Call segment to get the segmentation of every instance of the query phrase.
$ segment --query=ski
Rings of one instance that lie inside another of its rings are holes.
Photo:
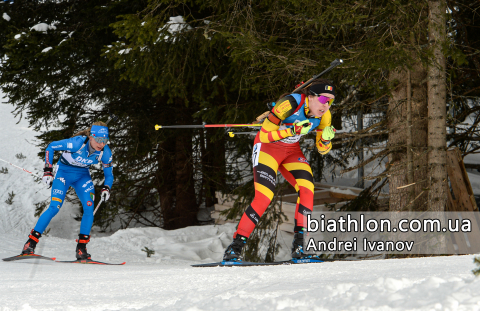
[[[284,265],[300,264],[317,263],[329,262],[338,261],[344,261],[346,260],[327,258],[323,259],[317,258],[319,259],[311,258],[306,258],[302,259],[292,259],[283,261],[279,261],[268,263],[244,262],[246,261],[226,261],[210,263],[202,264],[190,265],[193,267],[230,267],[261,266]]]
[[[15,256],[1,259],[4,261],[14,261],[26,259],[41,259],[55,261],[56,259],[57,258],[47,257],[35,254],[22,254]]]
[[[282,265],[286,265],[290,264],[286,262],[281,262],[261,263],[252,262],[240,261],[223,261],[221,262],[216,262],[212,263],[200,264],[190,265],[193,267],[235,267],[256,266],[263,266]]]
[[[305,258],[303,259],[293,259],[285,261],[280,261],[280,263],[287,264],[299,264],[318,263],[330,262],[339,261],[359,261],[358,259],[356,260],[352,260],[340,258]]]
[[[71,263],[84,264],[88,264],[107,265],[123,265],[127,262],[119,263],[109,263],[97,261],[96,260],[87,259],[85,260],[64,261],[57,261],[55,262],[62,263]]]
[[[322,263],[328,261],[336,261],[332,259],[320,259],[306,258],[304,259],[293,259],[285,261],[282,261],[282,263],[289,264],[299,264],[316,263]]]

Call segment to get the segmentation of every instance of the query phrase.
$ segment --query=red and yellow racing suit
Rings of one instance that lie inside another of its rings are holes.
[[[291,94],[279,100],[263,124],[261,129],[255,138],[252,159],[253,163],[255,194],[254,200],[247,208],[241,219],[234,237],[238,234],[248,238],[273,198],[276,182],[276,177],[278,170],[290,184],[294,187],[298,194],[295,216],[295,231],[306,226],[306,216],[312,212],[314,187],[312,170],[300,148],[299,142],[301,135],[295,135],[292,129],[292,125],[307,119],[313,124],[312,129],[322,130],[326,127],[331,125],[331,115],[329,110],[320,118],[308,117],[308,98],[299,94]],[[331,142],[323,140],[319,131],[316,138],[316,147],[321,154],[327,154],[331,149]]]

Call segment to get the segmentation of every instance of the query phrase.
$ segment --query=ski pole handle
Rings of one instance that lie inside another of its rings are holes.
[[[116,121],[118,120],[118,116],[114,115],[116,114],[110,113],[110,116],[106,122],[107,126],[109,122],[112,121]]]
[[[103,197],[97,205],[93,213],[94,216],[95,214],[99,208],[103,201]]]

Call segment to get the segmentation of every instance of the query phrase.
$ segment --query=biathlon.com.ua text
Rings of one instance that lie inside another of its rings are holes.
[[[401,217],[392,213],[388,214],[357,213],[353,216],[348,213],[324,213],[314,218],[308,214],[306,219],[308,235],[305,235],[305,248],[307,252],[365,253],[398,252],[409,253],[413,251],[417,253],[446,253],[448,249],[447,245],[450,241],[447,234],[454,233],[472,233],[472,221],[467,218],[450,218],[445,214],[440,215],[441,220],[432,217],[422,218],[425,214],[416,214],[417,218],[409,217]],[[428,239],[429,245],[433,245],[434,250],[426,250],[424,245]]]

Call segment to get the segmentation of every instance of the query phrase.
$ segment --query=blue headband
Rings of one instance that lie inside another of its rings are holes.
[[[104,126],[97,125],[93,125],[91,128],[90,133],[91,136],[96,137],[109,138],[109,134],[108,127]]]

